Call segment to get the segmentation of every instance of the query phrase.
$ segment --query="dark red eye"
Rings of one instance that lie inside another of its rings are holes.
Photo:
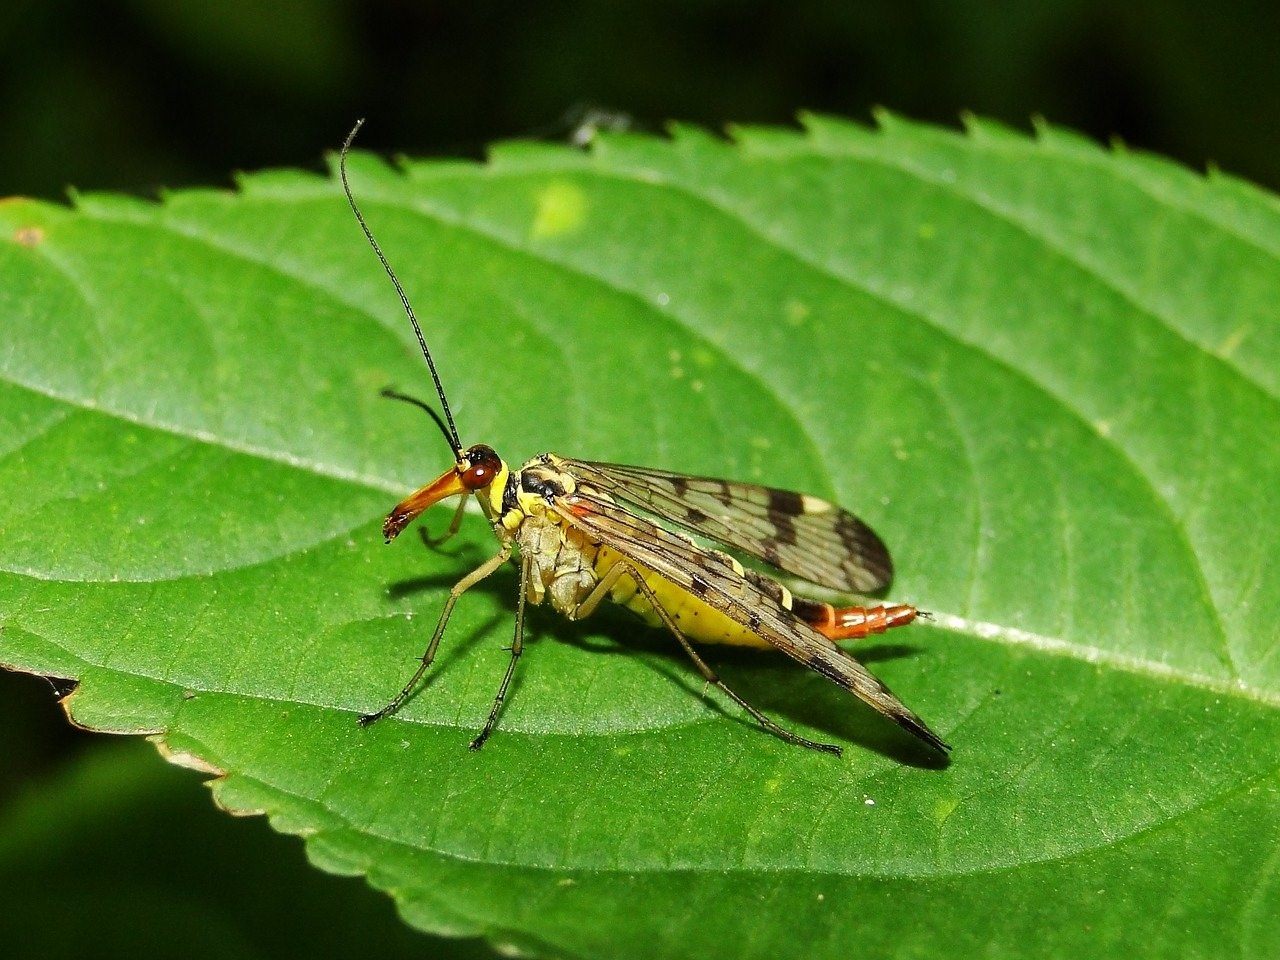
[[[483,444],[478,444],[468,449],[464,456],[468,465],[461,475],[461,483],[469,490],[477,490],[488,486],[502,469],[502,462],[493,449]]]

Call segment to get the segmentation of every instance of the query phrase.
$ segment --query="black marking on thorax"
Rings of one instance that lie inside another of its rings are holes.
[[[557,497],[564,496],[565,490],[560,483],[552,479],[536,475],[531,471],[522,471],[520,481],[522,489],[526,492],[540,496],[549,503]]]
[[[518,507],[517,493],[518,493],[520,479],[520,471],[510,471],[503,491],[501,505],[503,514],[510,512]]]

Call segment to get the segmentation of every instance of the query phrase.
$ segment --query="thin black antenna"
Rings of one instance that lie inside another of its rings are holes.
[[[452,445],[453,441],[446,426],[439,413],[426,402],[418,398],[400,392],[391,387],[386,387],[380,393],[381,397],[402,401],[424,410],[433,420],[441,430],[447,442]]]
[[[450,409],[435,365],[420,326],[405,292],[390,264],[370,230],[354,198],[348,182],[346,163],[348,153],[355,137],[365,122],[362,117],[356,123],[345,140],[340,153],[340,177],[343,189],[351,209],[370,245],[394,286],[414,330],[430,372],[441,403],[447,425],[446,438],[450,443],[456,458],[461,460],[462,448]]]

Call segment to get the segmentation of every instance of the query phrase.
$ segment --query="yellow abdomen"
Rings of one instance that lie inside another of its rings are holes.
[[[641,570],[646,584],[683,633],[695,642],[727,644],[772,649],[771,645],[699,598],[655,574]],[[650,626],[661,627],[663,623],[647,598],[628,575],[623,575],[612,589],[610,599],[640,615]],[[597,577],[603,577],[620,559],[619,554],[602,545],[596,552],[594,567]]]

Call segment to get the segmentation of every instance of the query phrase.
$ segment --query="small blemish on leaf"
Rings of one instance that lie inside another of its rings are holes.
[[[33,225],[33,226],[18,227],[13,234],[13,240],[20,245],[28,247],[35,247],[44,241],[45,234],[42,228]]]
[[[536,239],[542,239],[560,236],[578,231],[585,222],[588,207],[587,196],[577,185],[563,182],[551,182],[539,192],[536,199],[536,210],[531,229],[531,236]]]
[[[932,816],[935,821],[940,824],[944,822],[952,814],[959,804],[958,800],[951,798],[945,798],[937,801],[934,805],[932,812]]]
[[[789,300],[785,307],[785,312],[787,323],[794,327],[798,327],[804,324],[810,314],[810,308],[803,302],[796,300]]]
[[[1248,325],[1237,328],[1220,344],[1217,351],[1220,357],[1225,358],[1229,358],[1241,345],[1252,330]]]
[[[168,762],[181,767],[217,777],[226,776],[226,771],[213,763],[186,750],[175,748],[162,740],[156,740],[155,744],[160,753]]]

